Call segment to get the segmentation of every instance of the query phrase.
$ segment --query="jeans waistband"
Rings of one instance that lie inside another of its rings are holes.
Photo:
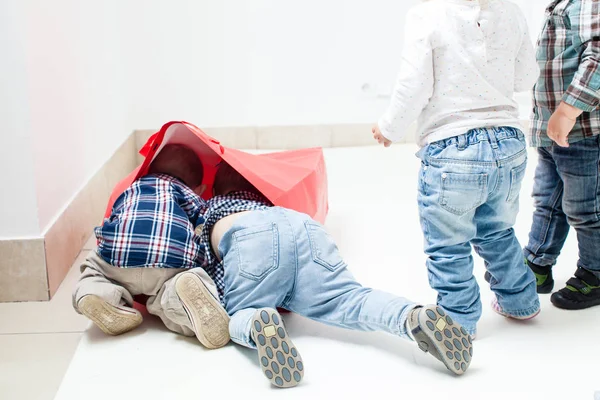
[[[452,146],[465,147],[483,142],[497,143],[503,140],[514,138],[524,137],[524,134],[519,129],[511,127],[493,127],[491,128],[481,128],[473,129],[464,134],[432,143],[434,145],[443,148]]]

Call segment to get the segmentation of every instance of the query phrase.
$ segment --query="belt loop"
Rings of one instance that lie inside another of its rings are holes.
[[[461,151],[466,149],[467,145],[466,135],[462,134],[464,135],[460,135],[457,137],[458,141],[458,149],[461,150]]]
[[[497,149],[499,148],[497,139],[496,135],[496,131],[493,129],[487,129],[487,135],[490,142],[490,144],[493,149]]]

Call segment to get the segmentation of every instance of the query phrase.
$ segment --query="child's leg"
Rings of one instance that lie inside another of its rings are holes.
[[[573,143],[566,149],[555,145],[552,149],[552,156],[556,164],[557,169],[564,185],[563,202],[562,206],[569,223],[576,230],[579,249],[579,259],[575,276],[569,280],[566,287],[552,295],[551,301],[555,306],[566,309],[581,309],[600,305],[600,168],[600,137],[596,136]]]
[[[322,226],[312,221],[306,221],[304,235],[297,235],[298,257],[298,268],[295,292],[284,307],[299,314],[320,322],[349,329],[365,331],[383,331],[408,339],[414,338],[423,351],[427,351],[444,363],[453,372],[460,375],[467,369],[472,355],[470,338],[466,330],[456,323],[438,306],[422,307],[405,298],[381,291],[361,286],[346,267],[333,240],[327,233]]]
[[[132,308],[133,302],[132,292],[116,282],[115,275],[128,272],[108,264],[92,251],[81,267],[82,274],[73,292],[73,306],[77,312],[83,314],[91,320],[104,332],[111,335],[118,335],[133,329],[142,323],[142,316],[138,311]],[[128,273],[135,274],[134,270]]]
[[[195,268],[186,270],[176,269],[147,269],[148,276],[146,282],[155,287],[147,287],[148,294],[156,293],[148,299],[147,306],[149,313],[159,316],[167,328],[177,333],[187,336],[196,336],[204,346],[211,349],[223,347],[229,342],[229,317],[219,302],[216,286],[212,280],[202,268]]]
[[[476,334],[476,326],[482,312],[479,287],[473,273],[474,263],[470,242],[476,235],[475,215],[477,207],[487,198],[487,191],[482,178],[485,174],[445,172],[446,168],[429,165],[425,165],[421,167],[418,199],[421,224],[424,236],[425,252],[428,256],[427,263],[429,283],[438,293],[437,304],[442,306],[452,318],[464,326],[471,335]],[[453,170],[459,170],[460,166],[456,166]],[[467,166],[466,170],[475,171]]]
[[[498,158],[498,162],[501,167],[496,169],[496,181],[488,196],[487,201],[477,209],[475,217],[477,228],[477,235],[472,241],[473,246],[486,262],[486,267],[490,274],[491,289],[497,294],[493,304],[494,310],[505,316],[520,319],[530,319],[540,312],[540,305],[537,293],[535,276],[522,259],[522,250],[513,229],[519,209],[519,199],[522,181],[525,174],[527,163],[525,138],[521,135],[517,137],[501,137],[504,130],[500,129],[489,136]],[[497,136],[503,139],[496,142]]]
[[[533,193],[535,208],[528,243],[524,249],[524,255],[536,275],[538,291],[540,293],[550,293],[554,285],[551,268],[555,265],[567,237],[570,227],[562,207],[564,188],[563,182],[558,172],[556,163],[551,154],[552,148],[538,148],[538,163],[535,174]]]
[[[231,315],[229,330],[232,341],[240,345],[257,350],[259,364],[264,374],[273,385],[280,387],[290,387],[298,384],[304,373],[304,367],[298,351],[289,337],[280,317],[275,308],[281,306],[293,290],[297,266],[295,236],[285,212],[277,208],[262,211],[255,211],[237,221],[234,225],[223,237],[218,249],[223,254],[225,267],[225,294],[224,299],[228,313]]]
[[[304,367],[301,355],[290,338],[281,317],[275,308],[250,308],[241,310],[235,313],[231,318],[230,328],[232,340],[240,345],[257,350],[260,365],[264,374],[272,384],[283,388],[295,386],[301,381],[304,375]]]
[[[478,235],[472,242],[476,251],[486,262],[486,267],[491,276],[490,280],[491,288],[495,293],[499,307],[495,305],[494,309],[506,316],[522,319],[527,319],[539,314],[540,305],[536,289],[536,282],[534,274],[523,260],[522,249],[512,227],[518,211],[518,197],[513,199],[510,203],[506,201],[506,191],[499,191],[497,196],[479,209],[476,216],[478,223]]]

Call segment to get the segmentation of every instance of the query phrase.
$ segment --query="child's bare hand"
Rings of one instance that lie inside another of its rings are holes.
[[[574,107],[563,102],[558,107],[549,120],[547,131],[548,137],[560,146],[565,147],[569,147],[568,136],[571,132],[576,122],[577,117],[582,113],[582,111]]]
[[[374,139],[380,144],[383,144],[385,148],[386,147],[390,147],[392,144],[392,142],[383,136],[377,124],[373,126],[372,131]]]

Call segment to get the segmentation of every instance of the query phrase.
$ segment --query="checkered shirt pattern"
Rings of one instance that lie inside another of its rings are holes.
[[[116,200],[109,218],[105,219],[104,224],[94,230],[99,242],[97,252],[106,262],[116,267],[129,268],[141,267],[158,268],[188,268],[199,267],[204,264],[205,249],[198,235],[194,231],[195,227],[204,222],[203,214],[206,210],[206,202],[176,178],[161,174],[151,174],[137,180]]]
[[[213,280],[217,288],[221,303],[223,304],[224,286],[224,268],[223,261],[219,261],[211,249],[210,238],[210,234],[214,225],[221,219],[230,215],[241,212],[248,211],[265,210],[273,205],[263,197],[249,192],[244,192],[240,191],[214,197],[208,201],[208,208],[205,214],[205,223],[201,233],[201,243],[206,247],[206,261],[204,268],[207,273]]]
[[[573,142],[600,134],[600,0],[557,0],[552,2],[546,11],[546,22],[538,41],[537,57],[541,75],[533,91],[533,108],[531,129],[529,135],[531,145],[537,147],[546,147],[552,144],[546,133],[549,118],[562,101],[584,111],[578,120],[568,139]]]

